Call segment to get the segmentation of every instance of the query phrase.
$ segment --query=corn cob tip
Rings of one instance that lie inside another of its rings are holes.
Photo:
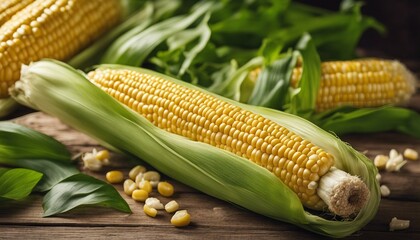
[[[396,64],[395,68],[399,68],[398,67],[402,69],[401,71],[402,73],[403,79],[406,79],[407,85],[408,90],[407,91],[406,97],[403,102],[404,103],[408,103],[408,102],[411,97],[416,91],[416,85],[417,79],[413,72],[410,71],[405,65],[400,62],[396,60],[394,62],[395,66]]]
[[[348,217],[358,213],[366,203],[368,201],[370,193],[365,183],[359,178],[336,168],[331,168],[331,170],[321,178],[317,193],[320,197],[327,205],[329,210],[333,213],[342,217]]]

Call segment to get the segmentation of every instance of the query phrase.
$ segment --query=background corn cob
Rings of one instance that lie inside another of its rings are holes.
[[[113,26],[119,21],[122,14],[122,8],[120,0],[36,0],[19,10],[0,27],[0,98],[8,97],[8,89],[12,84],[19,79],[21,64],[26,64],[44,58],[53,58],[61,60],[66,60],[85,47],[108,29]],[[20,3],[10,3],[13,9],[17,8],[28,1],[23,1]]]
[[[317,192],[322,177],[328,173],[333,180],[338,175],[348,176],[342,172],[338,173],[330,169],[334,164],[334,157],[316,145],[272,121],[252,112],[226,102],[218,98],[200,91],[191,89],[152,75],[124,69],[98,69],[88,74],[89,79],[113,97],[145,117],[156,126],[170,132],[226,150],[252,161],[273,173],[295,192],[305,206],[319,210],[325,208],[327,203],[330,210],[339,215],[347,216],[359,211],[367,199],[368,190],[357,176],[352,178],[355,187],[354,194],[356,201],[352,202],[353,206],[331,207],[330,194],[338,182],[334,182],[333,186],[328,185],[324,201]]]
[[[363,59],[365,60],[323,62],[321,65],[321,77],[320,86],[316,102],[316,111],[320,112],[343,106],[350,106],[359,108],[366,107],[375,107],[387,105],[405,105],[415,91],[415,82],[413,74],[402,64],[397,61],[374,59]],[[293,71],[291,82],[292,87],[297,89],[302,72],[302,67],[298,66]]]

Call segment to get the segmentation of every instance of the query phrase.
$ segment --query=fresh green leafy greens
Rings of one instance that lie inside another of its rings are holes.
[[[187,0],[181,5],[178,12],[164,21],[157,21],[146,28],[141,28],[123,35],[107,51],[101,63],[113,63],[137,66],[143,66],[199,86],[219,95],[241,102],[282,110],[303,117],[339,134],[354,132],[370,132],[394,130],[416,136],[420,135],[416,127],[411,131],[401,126],[409,126],[419,118],[415,112],[389,106],[383,108],[367,109],[353,109],[342,112],[343,108],[334,109],[327,114],[315,112],[315,103],[320,80],[320,62],[328,60],[347,60],[355,57],[355,49],[361,36],[367,29],[372,28],[381,33],[385,32],[385,27],[371,17],[364,16],[361,12],[362,3],[351,0],[343,0],[339,11],[331,11],[288,0],[276,1],[272,0],[256,1],[247,1],[207,1],[196,3]],[[290,87],[290,76],[299,57],[302,62],[303,71],[297,87]],[[258,68],[262,70],[256,79],[251,79],[249,75]],[[367,121],[370,128],[358,127],[362,123]],[[375,117],[380,116],[380,120]]]
[[[0,165],[19,168],[9,169],[0,168],[0,199],[12,199],[16,200],[21,199],[30,194],[32,190],[40,192],[47,192],[44,206],[45,216],[48,216],[64,212],[81,205],[94,205],[110,207],[126,212],[130,211],[129,207],[112,186],[104,182],[82,174],[77,169],[72,163],[70,154],[64,145],[52,138],[39,132],[11,122],[4,121],[0,123]],[[68,179],[73,179],[73,183],[78,182],[74,188],[67,189],[62,187],[67,185],[61,183],[68,181]],[[91,189],[89,196],[82,198],[80,196],[80,188]],[[50,201],[51,196],[60,199],[60,201]],[[64,203],[64,199],[68,199],[70,203]]]
[[[44,213],[44,217],[66,212],[80,206],[91,205],[107,207],[113,208],[123,212],[127,212],[130,213],[131,211],[128,205],[121,197],[117,190],[111,185],[105,183],[93,177],[82,174],[75,174],[61,181],[57,184],[45,195],[43,203]]]
[[[38,172],[32,170],[19,168],[9,169],[4,168],[0,168],[0,202],[3,200],[20,200],[26,198],[30,194],[32,190],[40,180],[42,178],[42,174]]]

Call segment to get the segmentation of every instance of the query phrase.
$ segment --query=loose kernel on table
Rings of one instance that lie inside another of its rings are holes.
[[[132,181],[136,180],[136,177],[141,173],[142,173],[146,172],[146,168],[144,166],[138,165],[134,167],[130,170],[129,175],[130,179],[134,180]]]
[[[155,208],[151,207],[150,206],[145,204],[143,207],[143,212],[144,210],[145,214],[151,217],[156,217],[157,213],[157,210]]]
[[[123,180],[123,173],[120,171],[115,170],[107,172],[106,176],[106,180],[110,183],[121,183]]]
[[[126,179],[124,182],[123,187],[124,191],[128,196],[132,196],[133,191],[137,189],[137,186],[134,181],[130,179]]]
[[[167,182],[159,182],[159,183],[157,187],[159,194],[165,197],[169,197],[173,195],[174,191],[174,189],[173,185]]]
[[[159,182],[161,177],[159,173],[155,171],[148,171],[143,174],[143,179],[148,180],[154,188],[155,187],[157,186]]]
[[[149,193],[146,191],[142,189],[138,189],[134,190],[132,194],[132,198],[136,201],[144,202],[149,196]]]
[[[406,159],[413,160],[417,160],[418,158],[418,152],[415,150],[410,148],[406,148],[408,149],[405,149],[403,155]]]
[[[149,193],[151,193],[153,189],[152,185],[151,184],[148,180],[142,179],[139,183],[139,185],[138,185],[140,189],[142,189],[148,192]]]
[[[151,197],[150,197],[146,199],[145,204],[146,205],[147,205],[153,208],[158,209],[164,209],[164,205],[161,203],[159,199]]]
[[[404,220],[398,219],[395,217],[394,217],[389,224],[389,229],[390,231],[399,230],[403,230],[409,228],[410,224],[410,221],[408,220]]]
[[[171,213],[177,211],[179,209],[179,205],[177,201],[173,200],[169,202],[165,205],[165,210],[169,213]]]
[[[378,169],[382,169],[385,168],[386,164],[389,159],[389,157],[385,155],[380,155],[382,154],[378,155],[374,158],[374,164]]]
[[[102,150],[98,152],[97,152],[95,157],[99,160],[103,161],[107,161],[109,158],[109,151],[107,150]]]
[[[390,195],[390,189],[385,185],[381,185],[380,188],[381,196],[386,197]]]
[[[405,165],[407,161],[402,158],[404,157],[400,154],[394,149],[392,149],[389,154],[389,159],[386,163],[385,167],[386,171],[391,172],[396,172],[400,170],[402,166],[404,166]]]
[[[190,214],[186,211],[188,210],[179,210],[172,216],[171,220],[171,224],[177,227],[183,227],[189,225],[191,220]]]

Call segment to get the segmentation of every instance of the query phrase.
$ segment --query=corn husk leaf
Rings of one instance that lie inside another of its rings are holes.
[[[420,114],[412,110],[404,108],[391,106],[383,106],[385,107],[356,109],[351,107],[343,107],[324,113],[311,116],[311,120],[319,126],[326,130],[332,131],[339,135],[342,135],[350,133],[367,133],[393,131],[397,131],[420,139]]]
[[[0,119],[4,117],[6,117],[10,114],[19,106],[18,104],[13,98],[9,97],[10,98],[6,98],[0,99]]]
[[[27,169],[19,168],[12,169],[0,168],[0,202],[3,200],[20,200],[28,196],[32,191],[32,190],[40,180],[42,178],[42,174],[38,172],[31,170]]]
[[[156,127],[143,117],[125,107],[88,81],[83,73],[79,72],[64,64],[53,60],[46,60],[32,63],[23,73],[21,79],[11,93],[20,102],[39,109],[59,118],[64,122],[106,144],[111,145],[125,153],[142,159],[163,173],[214,197],[236,204],[255,212],[278,220],[285,221],[326,236],[341,237],[349,235],[363,227],[375,216],[380,200],[379,187],[375,177],[377,170],[370,160],[331,134],[322,130],[304,119],[275,110],[241,104],[224,98],[224,100],[264,116],[284,126],[328,151],[336,158],[336,167],[355,175],[360,176],[370,190],[370,198],[366,205],[354,219],[340,221],[328,220],[308,212],[304,209],[296,194],[292,191],[273,174],[250,161],[229,152],[167,132]],[[145,69],[116,65],[103,65],[108,68],[126,68],[155,75],[185,86],[196,89],[198,88],[184,82]]]
[[[134,28],[129,31],[117,39],[107,50],[101,60],[102,63],[112,63],[125,64],[135,66],[140,66],[149,55],[157,46],[168,38],[177,33],[184,30],[191,25],[198,19],[211,9],[213,5],[210,1],[206,3],[202,3],[197,5],[193,12],[185,16],[176,16],[160,22],[145,29],[143,28]]]

